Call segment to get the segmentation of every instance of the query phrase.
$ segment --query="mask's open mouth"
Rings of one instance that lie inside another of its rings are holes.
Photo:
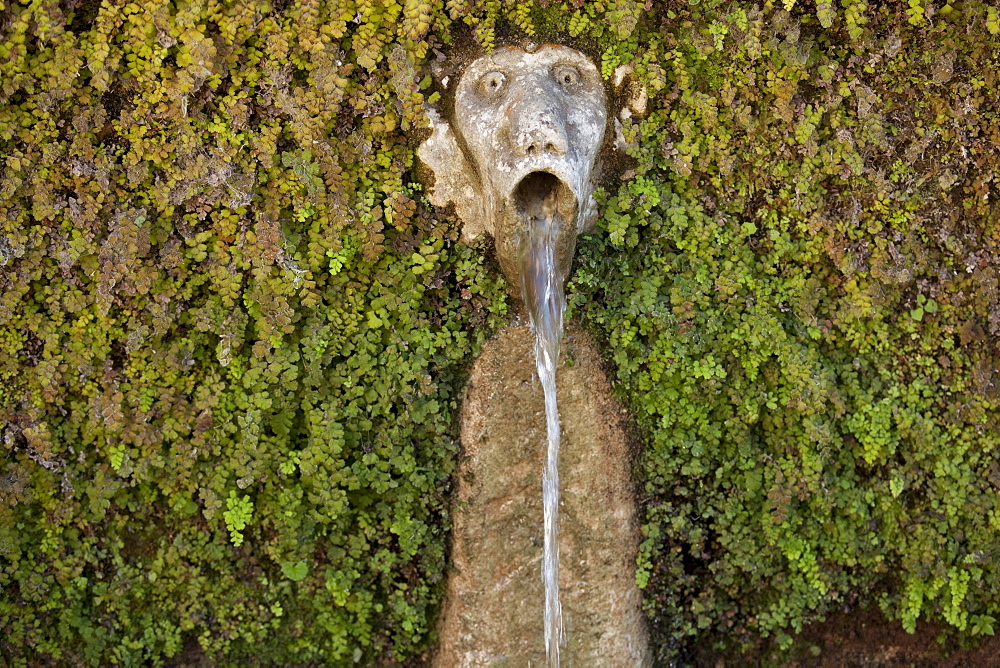
[[[557,216],[563,224],[576,225],[577,199],[569,185],[550,173],[537,171],[526,175],[515,188],[513,194],[513,202],[517,212],[523,220],[549,220]]]

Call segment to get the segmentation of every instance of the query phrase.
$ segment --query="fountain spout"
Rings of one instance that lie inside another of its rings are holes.
[[[556,371],[563,330],[564,286],[578,234],[593,224],[597,211],[592,197],[594,167],[608,121],[602,80],[596,67],[582,53],[562,46],[545,46],[538,50],[502,49],[474,61],[463,74],[456,89],[453,122],[457,132],[453,132],[450,124],[435,118],[433,134],[419,149],[418,156],[435,171],[435,183],[429,198],[438,207],[453,203],[464,224],[463,238],[470,241],[481,231],[493,235],[501,269],[526,305],[535,337],[536,368],[543,390],[546,416],[547,446],[542,482],[544,545],[542,576],[545,590],[544,629],[547,662],[550,668],[559,666],[562,626],[559,586],[559,455],[561,428],[556,397]]]
[[[453,117],[450,122],[431,112],[432,134],[418,149],[419,159],[433,171],[435,180],[428,193],[432,205],[443,207],[453,204],[463,224],[462,237],[467,243],[486,233],[494,238],[500,267],[513,288],[520,285],[518,267],[530,225],[531,196],[545,196],[563,221],[555,243],[564,281],[572,260],[576,236],[591,229],[597,218],[597,208],[592,196],[598,156],[603,144],[608,118],[604,85],[597,67],[583,54],[568,47],[548,45],[531,52],[515,48],[501,48],[472,62],[463,73],[455,89]]]

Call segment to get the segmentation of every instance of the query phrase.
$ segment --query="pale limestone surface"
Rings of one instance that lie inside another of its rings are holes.
[[[434,173],[434,184],[429,189],[429,200],[437,207],[453,204],[463,224],[463,240],[469,242],[486,232],[494,238],[501,267],[511,284],[518,286],[516,263],[525,235],[524,203],[518,201],[518,188],[531,174],[546,173],[556,177],[561,219],[569,223],[559,241],[560,267],[569,268],[577,235],[592,226],[598,215],[593,197],[595,166],[608,122],[604,85],[597,67],[583,54],[565,46],[545,45],[531,52],[516,48],[501,48],[472,62],[464,71],[455,89],[454,116],[450,122],[431,111],[432,135],[419,147],[418,156]]]
[[[459,471],[453,517],[452,562],[456,571],[450,576],[439,628],[439,645],[433,665],[445,668],[472,666],[544,666],[542,559],[543,537],[541,481],[546,439],[543,396],[535,371],[532,334],[527,326],[509,326],[485,346],[469,377],[460,418],[463,453]],[[563,442],[560,461],[561,487],[560,581],[564,626],[563,666],[647,666],[650,662],[640,591],[634,582],[635,558],[640,538],[624,412],[613,398],[593,342],[582,332],[571,328],[564,342],[557,380]]]

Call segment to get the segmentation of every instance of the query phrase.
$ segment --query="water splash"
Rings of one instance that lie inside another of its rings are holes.
[[[559,478],[558,465],[561,434],[556,395],[556,369],[563,330],[563,314],[565,306],[563,287],[563,269],[560,265],[558,247],[559,233],[563,223],[557,202],[558,186],[552,183],[555,179],[544,173],[528,185],[533,192],[522,200],[522,214],[527,222],[519,256],[519,270],[522,297],[528,311],[535,340],[536,367],[543,388],[547,430],[547,456],[543,474],[544,547],[542,572],[545,592],[544,622],[547,663],[550,668],[558,667],[562,632],[562,617],[559,596]]]

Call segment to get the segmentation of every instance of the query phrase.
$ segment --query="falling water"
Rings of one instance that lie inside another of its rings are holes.
[[[544,541],[543,576],[545,595],[544,621],[547,662],[550,667],[559,666],[559,650],[561,642],[562,620],[559,593],[558,507],[559,503],[559,478],[558,467],[560,440],[560,426],[556,394],[556,368],[563,329],[563,315],[565,304],[563,289],[563,269],[560,265],[557,243],[562,222],[558,209],[556,179],[547,174],[539,174],[526,185],[528,192],[521,200],[527,225],[519,259],[522,298],[527,307],[532,327],[536,337],[535,345],[536,365],[543,389],[547,429],[547,456],[543,474]]]

